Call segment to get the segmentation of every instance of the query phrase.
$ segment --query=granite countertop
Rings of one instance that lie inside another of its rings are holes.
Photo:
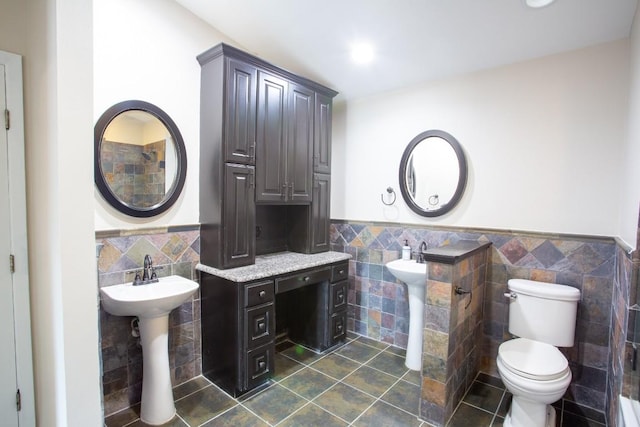
[[[256,257],[255,264],[246,266],[229,269],[218,269],[202,264],[196,266],[197,270],[203,272],[236,282],[246,282],[279,275],[292,272],[300,271],[305,269],[329,264],[350,259],[352,255],[345,253],[331,251],[315,254],[306,254],[291,252],[283,252],[259,256]]]

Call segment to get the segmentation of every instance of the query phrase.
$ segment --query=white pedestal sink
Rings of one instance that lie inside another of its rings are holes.
[[[424,309],[426,282],[427,263],[418,263],[414,260],[405,260],[399,259],[387,263],[386,266],[395,277],[407,284],[409,301],[409,314],[410,318],[408,340],[405,363],[408,369],[420,371],[422,360],[422,349],[424,318]]]
[[[134,286],[130,283],[104,287],[100,289],[103,307],[109,314],[121,316],[138,316],[143,356],[143,376],[141,410],[140,420],[149,425],[160,425],[172,419],[176,413],[172,391],[168,353],[168,314],[190,298],[200,285],[195,282],[176,275],[162,278],[156,283]]]

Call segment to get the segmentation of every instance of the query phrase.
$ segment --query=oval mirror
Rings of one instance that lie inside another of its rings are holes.
[[[400,189],[405,201],[414,212],[422,216],[433,217],[442,215],[450,211],[461,199],[467,180],[467,164],[461,145],[454,137],[446,132],[438,130],[428,130],[417,135],[408,145],[403,154],[399,171]]]
[[[185,181],[187,164],[185,147],[181,134],[173,121],[163,110],[152,104],[143,101],[131,100],[118,103],[106,110],[96,123],[94,130],[94,164],[95,182],[101,194],[108,203],[120,212],[136,217],[150,217],[162,213],[174,204],[181,192]]]

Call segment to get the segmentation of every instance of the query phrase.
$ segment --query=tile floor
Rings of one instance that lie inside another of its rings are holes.
[[[275,376],[267,388],[248,397],[232,398],[202,376],[174,388],[177,414],[165,427],[256,426],[379,426],[426,427],[430,425],[417,418],[419,411],[420,373],[407,370],[403,363],[403,350],[359,336],[350,334],[346,344],[328,353],[318,354],[289,342],[282,343],[277,348],[275,364]],[[448,425],[452,427],[470,426],[477,427],[501,426],[510,401],[510,393],[506,392],[499,379],[480,374],[456,410]],[[585,418],[584,412],[567,401],[557,403],[557,426],[604,426],[602,414],[586,414],[599,421]],[[147,425],[139,420],[139,407],[133,407],[105,418],[106,427],[137,427]]]

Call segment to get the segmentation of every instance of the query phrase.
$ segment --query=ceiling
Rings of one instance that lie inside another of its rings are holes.
[[[239,47],[264,59],[337,90],[341,99],[352,99],[419,84],[429,81],[531,59],[628,37],[638,0],[557,0],[552,5],[539,9],[526,8],[523,0],[325,0],[314,2],[302,0],[174,0],[237,43]],[[350,58],[349,47],[360,40],[374,45],[374,61],[367,65],[356,65]]]

